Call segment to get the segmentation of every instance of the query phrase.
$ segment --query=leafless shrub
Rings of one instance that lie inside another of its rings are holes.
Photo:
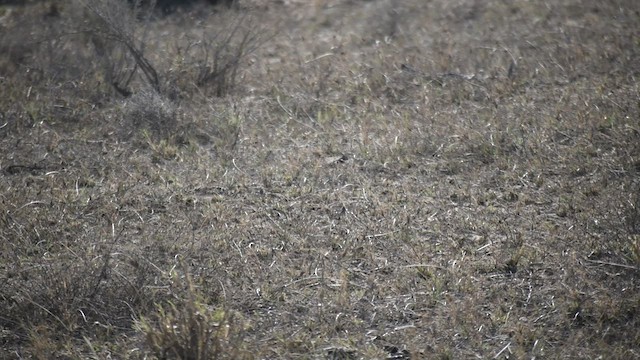
[[[136,0],[133,7],[129,7],[126,3],[121,1],[87,0],[77,0],[90,14],[88,22],[83,30],[92,35],[91,39],[96,50],[97,56],[102,59],[106,77],[116,90],[123,95],[127,96],[131,94],[129,86],[138,70],[142,72],[144,80],[156,91],[160,91],[160,78],[156,69],[145,53],[147,41],[147,34],[145,25],[149,20],[156,0],[151,1],[148,5],[143,5],[141,0]]]
[[[161,65],[153,63],[151,59],[157,54],[150,50],[150,25],[156,1],[148,1],[136,0],[131,7],[125,2],[114,2],[102,0],[75,0],[88,11],[89,19],[81,31],[89,34],[98,59],[100,59],[106,80],[123,96],[131,96],[131,85],[139,70],[147,85],[160,93],[164,81],[175,83],[170,77],[170,70],[164,71]],[[201,88],[212,89],[211,94],[219,97],[227,94],[236,85],[241,61],[266,41],[264,34],[249,12],[238,12],[230,10],[222,10],[213,14],[215,26],[197,26],[194,30],[196,36],[190,38],[187,48],[174,54],[183,59],[182,63],[193,75],[191,82]]]
[[[236,83],[241,60],[256,49],[261,43],[261,38],[259,30],[253,23],[251,18],[243,14],[232,17],[226,28],[228,32],[206,30],[204,38],[196,46],[200,56],[195,58],[197,73],[196,83],[200,86],[212,88],[217,97],[223,96],[233,89]]]

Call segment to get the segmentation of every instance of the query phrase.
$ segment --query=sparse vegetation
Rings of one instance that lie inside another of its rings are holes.
[[[104,0],[0,2],[0,279],[0,358],[245,359],[601,358],[640,359],[640,85],[640,2],[571,0],[556,4],[542,1],[363,1],[289,2],[236,1],[232,8],[197,2],[168,14],[126,4],[105,7]]]

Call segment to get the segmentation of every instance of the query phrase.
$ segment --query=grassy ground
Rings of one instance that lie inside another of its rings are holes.
[[[0,6],[0,307],[0,357],[52,359],[121,358],[459,359],[464,358],[640,358],[640,3],[633,0],[505,1],[340,0],[311,4],[305,1],[263,2],[241,1],[239,9],[215,11],[201,4],[145,23],[123,23],[134,28],[127,34],[159,78],[154,82],[112,33],[101,31],[104,18],[73,1],[36,1]],[[215,56],[232,62],[215,72]],[[125,81],[134,63],[139,66],[130,82]]]

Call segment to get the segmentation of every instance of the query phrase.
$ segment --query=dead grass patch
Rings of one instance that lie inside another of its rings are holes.
[[[46,16],[48,1],[0,7],[10,9],[2,23],[13,34],[0,39],[3,96],[0,105],[0,289],[0,342],[0,357],[73,358],[355,358],[634,358],[639,356],[638,287],[639,92],[637,83],[638,7],[634,1],[546,3],[541,1],[491,2],[331,1],[318,7],[296,2],[266,5],[244,1],[235,10],[214,10],[201,5],[147,22],[147,36],[131,35],[159,75],[159,88],[137,73],[128,84],[129,97],[115,92],[88,36],[63,37],[76,10],[64,4],[57,15]],[[246,15],[259,20],[259,27],[233,26]],[[132,71],[136,63],[131,53],[113,51],[129,60],[121,70]],[[234,79],[214,76],[222,68]],[[32,32],[38,41],[23,40]]]

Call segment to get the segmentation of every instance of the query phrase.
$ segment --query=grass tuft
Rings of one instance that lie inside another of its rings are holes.
[[[185,275],[183,279],[179,279],[176,272],[174,281],[184,281],[186,290],[183,298],[168,302],[164,305],[158,305],[155,313],[147,315],[139,320],[136,325],[144,335],[145,343],[150,353],[160,359],[182,359],[186,360],[223,359],[253,359],[251,353],[247,351],[243,341],[244,327],[243,320],[234,312],[221,306],[215,306],[208,305],[204,297],[195,288],[189,275]]]

